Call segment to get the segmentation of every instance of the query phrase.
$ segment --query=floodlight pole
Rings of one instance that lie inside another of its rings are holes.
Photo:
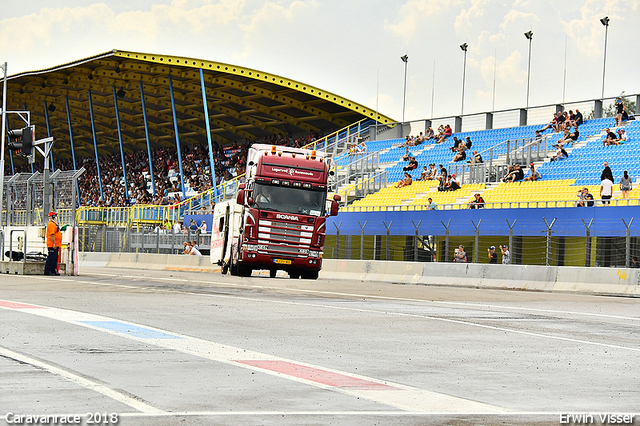
[[[526,107],[527,111],[528,111],[529,103],[530,83],[530,79],[531,57],[531,48],[532,44],[533,32],[531,31],[527,31],[529,32],[524,33],[525,37],[529,40],[528,59],[528,63],[527,84]]]
[[[463,74],[462,89],[462,99],[461,112],[460,116],[462,117],[464,113],[464,98],[465,92],[466,70],[466,66],[468,43],[463,43],[460,47],[464,52]]]
[[[603,70],[603,75],[602,88],[601,99],[604,103],[604,94],[605,82],[606,60],[607,42],[608,32],[608,28],[610,20],[607,16],[599,20],[605,27],[605,38],[604,47]]]
[[[403,106],[403,111],[402,122],[404,126],[405,118],[406,97],[407,77],[407,73],[408,55],[404,54],[401,58],[401,59],[404,63],[404,85]]]

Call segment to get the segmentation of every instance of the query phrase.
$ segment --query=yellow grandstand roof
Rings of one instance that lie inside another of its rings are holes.
[[[53,151],[62,158],[70,158],[70,139],[66,106],[67,100],[76,156],[87,157],[94,153],[89,98],[91,93],[97,143],[101,153],[115,153],[119,148],[114,98],[117,98],[123,143],[127,151],[147,148],[141,96],[143,90],[151,146],[176,146],[169,77],[172,83],[180,142],[204,144],[207,140],[199,69],[203,69],[212,139],[222,145],[241,140],[258,140],[270,135],[306,133],[313,130],[325,134],[364,119],[376,119],[376,112],[362,105],[321,89],[296,81],[253,69],[200,59],[113,50],[102,54],[42,70],[22,73],[8,77],[7,111],[27,110],[31,112],[31,122],[36,125],[38,139],[47,136],[47,114],[51,135],[58,139]],[[24,126],[16,115],[9,115],[11,129]],[[391,118],[378,114],[378,121],[383,124],[394,123]]]

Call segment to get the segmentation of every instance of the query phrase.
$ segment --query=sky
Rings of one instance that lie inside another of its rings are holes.
[[[529,74],[529,106],[533,106],[600,98],[603,86],[605,30],[599,19],[609,16],[604,89],[606,97],[640,93],[638,35],[640,24],[640,0],[584,0],[551,2],[544,0],[383,0],[117,0],[102,2],[87,0],[32,0],[28,2],[8,1],[0,2],[0,62],[8,62],[8,75],[47,68],[115,49],[129,51],[184,56],[243,66],[293,79],[338,94],[396,119],[416,120],[465,114],[525,107]],[[406,99],[404,94],[405,66],[400,56],[409,55],[406,67]],[[464,53],[459,45],[467,42],[466,71]],[[523,36],[528,30],[534,33],[531,43]],[[528,74],[529,48],[531,46],[531,70]],[[463,76],[465,96],[462,102]]]

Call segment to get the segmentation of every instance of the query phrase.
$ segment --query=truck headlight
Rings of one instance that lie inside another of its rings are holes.
[[[310,257],[315,258],[319,258],[321,256],[321,252],[317,251],[310,251],[309,254]]]

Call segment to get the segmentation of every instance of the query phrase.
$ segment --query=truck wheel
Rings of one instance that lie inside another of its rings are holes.
[[[275,278],[276,276],[277,270],[270,270],[269,273],[270,278]]]
[[[302,278],[305,279],[314,280],[318,279],[319,273],[319,271],[314,271],[312,272],[308,272],[302,273]]]
[[[300,272],[294,271],[289,271],[289,275],[291,279],[299,279],[301,276]]]
[[[229,264],[227,262],[223,262],[223,265],[221,269],[221,273],[222,275],[226,275],[228,273],[229,269]]]

